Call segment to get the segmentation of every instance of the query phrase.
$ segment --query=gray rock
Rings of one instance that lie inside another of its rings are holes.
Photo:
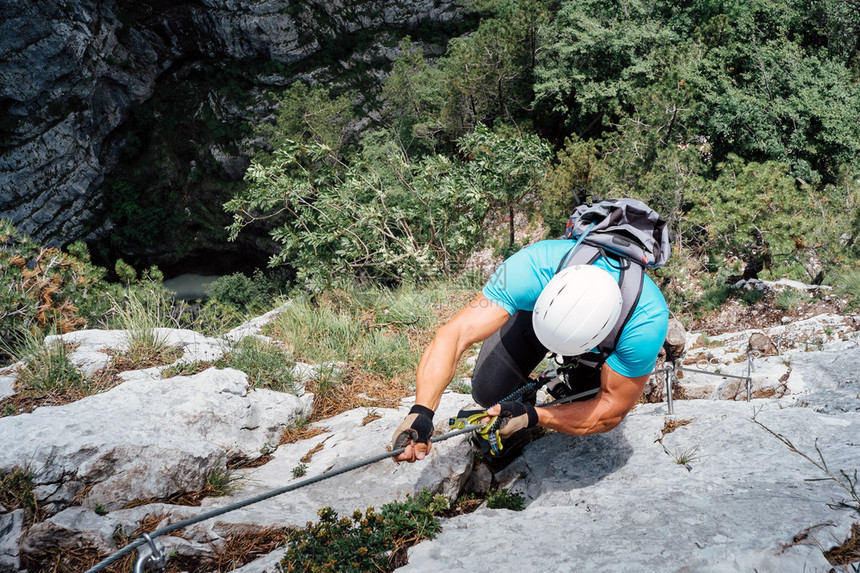
[[[160,526],[198,515],[314,476],[330,470],[341,468],[386,451],[394,431],[408,411],[410,402],[399,409],[380,409],[374,412],[383,416],[363,425],[368,409],[353,410],[325,421],[326,431],[319,436],[279,447],[269,462],[258,468],[242,470],[236,475],[239,488],[229,496],[205,499],[200,507],[173,506],[159,503],[111,512],[101,516],[84,507],[71,507],[32,527],[24,539],[24,551],[35,554],[55,547],[59,540],[73,544],[92,545],[111,552],[114,530],[132,532],[145,515],[164,515]],[[182,554],[202,558],[216,551],[230,534],[239,531],[253,531],[290,525],[300,527],[317,518],[318,508],[328,505],[344,516],[370,505],[378,507],[420,492],[426,488],[453,498],[459,493],[471,470],[472,451],[462,436],[439,443],[422,463],[398,465],[387,459],[313,485],[298,489],[200,523],[183,530],[184,540],[161,538],[165,546]],[[446,392],[439,412],[449,412],[471,405],[468,396]],[[249,564],[247,571],[271,571],[283,552],[276,553],[254,564]],[[307,477],[293,477],[293,469],[304,463]],[[437,432],[445,432],[447,419],[439,419]]]
[[[242,567],[234,570],[234,573],[279,573],[278,565],[287,551],[283,548],[275,551]]]
[[[681,357],[684,355],[686,344],[686,331],[682,323],[676,319],[672,318],[669,322],[667,332],[666,339],[663,346],[667,354],[667,360],[672,361]]]
[[[701,344],[701,334],[689,334],[687,344],[688,350],[679,366],[706,371],[707,373],[684,371],[679,382],[686,397],[697,399],[733,399],[742,400],[746,398],[746,382],[713,375],[751,376],[751,391],[753,396],[780,396],[805,392],[805,388],[794,363],[804,362],[811,351],[840,348],[837,352],[852,352],[853,345],[847,341],[856,340],[856,327],[853,318],[830,314],[826,314],[762,330],[748,330],[709,337],[706,347]],[[756,346],[750,349],[751,340]]]
[[[760,401],[749,404],[686,400],[675,405],[679,417],[693,421],[657,441],[666,418],[664,405],[640,405],[620,426],[607,434],[579,437],[552,434],[529,445],[519,459],[496,478],[525,495],[529,507],[521,512],[487,509],[447,520],[438,538],[422,542],[411,551],[405,571],[467,570],[518,567],[528,569],[531,564],[554,570],[623,571],[828,571],[830,567],[813,538],[827,550],[835,539],[844,539],[856,514],[827,507],[848,495],[831,481],[804,481],[825,475],[751,421],[754,408],[760,408],[757,418],[775,431],[792,438],[799,449],[814,455],[815,438],[831,468],[855,468],[858,457],[856,438],[860,433],[860,417],[853,415],[826,416],[801,408],[780,409],[779,403]],[[794,537],[805,532],[812,536],[806,544],[793,544]],[[687,467],[677,462],[682,455],[688,456]],[[833,526],[815,528],[825,522]]]
[[[15,394],[14,388],[14,384],[17,379],[17,375],[13,372],[6,370],[0,373],[0,401],[4,398]]]
[[[128,381],[108,391],[64,406],[39,408],[32,413],[0,419],[0,468],[28,467],[34,474],[41,505],[54,512],[68,506],[85,485],[89,488],[85,503],[89,508],[99,504],[110,510],[135,500],[168,497],[176,493],[200,490],[209,471],[229,459],[258,457],[261,446],[266,443],[276,443],[283,427],[309,411],[312,395],[301,398],[267,390],[248,391],[248,383],[244,374],[236,370],[212,368],[194,376],[152,380],[140,379]]]
[[[25,512],[22,508],[8,513],[0,514],[0,573],[20,571],[20,555],[19,540],[23,533]]]
[[[220,537],[219,531],[226,524],[252,524],[262,528],[289,525],[304,526],[306,522],[316,520],[319,507],[330,506],[343,516],[371,505],[378,508],[386,503],[419,493],[425,488],[453,499],[459,494],[470,474],[472,463],[471,448],[463,436],[435,444],[430,455],[420,463],[399,465],[389,460],[384,460],[219,517],[217,522],[196,527],[198,541]],[[303,464],[307,478],[346,466],[384,452],[391,442],[393,432],[408,412],[411,402],[397,410],[380,408],[374,411],[380,418],[363,425],[368,409],[351,410],[320,423],[328,430],[321,435],[278,448],[271,461],[260,467],[241,471],[242,487],[230,496],[204,500],[203,508],[210,509],[276,489],[303,478],[293,476],[293,470]],[[456,411],[471,404],[471,397],[447,392],[439,409],[440,413]],[[447,418],[437,420],[437,433],[447,432]]]
[[[227,341],[237,342],[243,338],[249,336],[255,336],[260,337],[268,341],[272,340],[261,335],[263,327],[275,320],[291,303],[287,303],[260,316],[252,319],[230,330],[224,337]]]

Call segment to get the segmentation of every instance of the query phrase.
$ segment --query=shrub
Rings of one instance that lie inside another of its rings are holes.
[[[211,283],[208,290],[209,297],[218,302],[231,305],[241,310],[246,311],[263,303],[265,297],[254,280],[241,273],[236,273],[221,277]]]
[[[392,571],[396,567],[405,563],[403,552],[408,547],[421,540],[434,537],[441,529],[437,515],[448,509],[448,503],[444,496],[432,494],[426,490],[414,498],[409,498],[404,502],[393,502],[385,505],[378,514],[371,506],[363,513],[357,509],[351,517],[338,518],[338,514],[328,506],[319,510],[320,521],[315,524],[310,524],[304,529],[291,532],[289,548],[280,565],[284,572],[336,572]]]
[[[718,309],[726,302],[731,292],[731,286],[723,284],[721,285],[716,285],[706,290],[697,302],[697,306],[703,311],[708,312]]]
[[[515,511],[520,511],[525,509],[525,499],[521,494],[512,492],[504,489],[496,489],[489,492],[486,498],[487,507],[493,509],[507,509]]]
[[[450,272],[483,238],[481,225],[489,206],[508,207],[534,187],[548,162],[549,146],[534,135],[507,136],[482,128],[460,139],[461,154],[470,161],[454,161],[443,156],[433,156],[419,163],[410,163],[398,149],[372,150],[385,160],[367,154],[345,163],[327,145],[285,141],[268,166],[254,161],[245,176],[250,185],[224,206],[233,216],[229,239],[235,240],[242,229],[251,222],[268,219],[276,223],[269,233],[282,248],[272,259],[272,264],[289,264],[297,270],[299,280],[328,285],[342,276],[374,278],[391,282],[406,279],[422,279]]]
[[[744,289],[740,294],[740,297],[744,304],[751,305],[761,300],[765,297],[765,293],[763,291],[756,289],[752,289],[748,290]]]

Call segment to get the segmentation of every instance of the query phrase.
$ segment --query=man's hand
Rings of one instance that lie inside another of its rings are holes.
[[[500,438],[507,438],[517,431],[526,428],[534,427],[538,422],[538,415],[535,407],[531,404],[518,402],[502,402],[492,407],[486,411],[491,416],[499,416],[502,422],[499,432]],[[490,421],[487,417],[484,421]]]
[[[430,451],[431,447],[430,439],[433,429],[433,420],[434,411],[427,407],[416,404],[412,408],[407,416],[394,433],[393,440],[393,449],[399,449],[405,447],[405,451],[394,458],[396,462],[405,461],[412,462],[423,459]]]

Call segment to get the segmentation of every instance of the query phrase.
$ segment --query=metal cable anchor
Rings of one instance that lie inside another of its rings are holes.
[[[149,569],[163,572],[166,571],[166,556],[163,552],[163,546],[155,541],[148,533],[143,533],[142,536],[146,541],[149,547],[149,552],[144,553],[143,549],[138,550],[139,556],[135,564],[134,573],[144,573]]]

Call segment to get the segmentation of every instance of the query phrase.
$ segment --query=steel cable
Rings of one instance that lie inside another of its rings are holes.
[[[332,470],[262,494],[166,526],[149,533],[151,539],[189,526],[271,498],[288,492],[302,488],[397,455],[405,451],[406,447],[385,452],[340,468]],[[117,561],[139,547],[147,543],[147,540],[141,537],[103,560],[84,573],[96,573]],[[450,432],[443,435],[431,438],[431,442],[436,443],[464,434],[471,432],[481,427],[477,425]]]

